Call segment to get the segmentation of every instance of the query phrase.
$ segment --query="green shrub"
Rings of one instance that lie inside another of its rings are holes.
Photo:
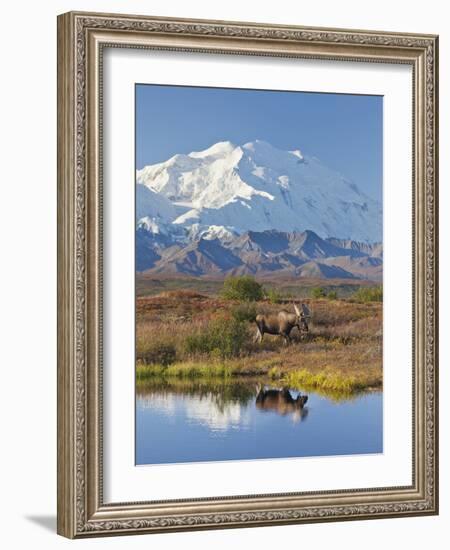
[[[168,365],[176,361],[176,349],[173,344],[158,342],[157,341],[147,345],[145,350],[140,353],[138,358],[146,364],[158,364],[164,366]]]
[[[317,299],[326,297],[326,292],[324,288],[322,287],[315,287],[311,289],[311,295],[312,297]]]
[[[268,300],[273,304],[279,304],[283,301],[284,297],[282,293],[276,289],[272,288],[269,288],[265,293]]]
[[[329,300],[337,300],[338,298],[337,292],[335,291],[329,291],[326,296]]]
[[[246,301],[258,301],[263,299],[264,295],[262,285],[257,282],[252,276],[246,275],[237,277],[231,276],[226,278],[221,293],[222,298],[229,300]]]
[[[352,299],[357,302],[363,302],[361,303],[372,302],[382,302],[383,298],[383,291],[381,286],[374,287],[361,287],[353,294]]]
[[[238,322],[254,322],[256,318],[256,314],[257,314],[255,305],[249,302],[245,302],[236,306],[231,310],[231,314],[233,318]]]
[[[246,328],[244,323],[234,318],[221,317],[212,321],[205,329],[200,332],[187,336],[185,342],[185,349],[188,354],[209,354],[216,358],[228,358],[239,354],[246,340]]]

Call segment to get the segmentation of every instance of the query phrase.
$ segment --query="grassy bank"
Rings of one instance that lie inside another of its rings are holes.
[[[282,367],[270,367],[270,364],[258,364],[251,367],[241,365],[235,362],[220,364],[191,363],[187,362],[175,364],[169,366],[137,364],[136,369],[136,379],[138,386],[159,378],[178,379],[223,379],[248,377],[257,380],[262,383],[281,385],[312,391],[326,392],[340,392],[349,393],[382,388],[382,376],[374,368],[367,373],[357,373],[355,368],[344,369],[339,367],[328,368],[324,371],[316,372],[312,369],[307,367],[286,369]]]
[[[203,360],[180,361],[169,365],[138,363],[136,367],[136,377],[138,385],[159,377],[185,379],[245,377],[258,379],[262,382],[314,391],[352,393],[382,387],[382,369],[377,346],[367,350],[363,343],[324,342],[320,338],[307,342],[294,344],[288,348],[249,355],[223,361]]]

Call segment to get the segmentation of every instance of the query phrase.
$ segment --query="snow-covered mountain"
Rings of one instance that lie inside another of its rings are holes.
[[[361,192],[355,184],[344,176],[324,166],[317,158],[305,156],[299,151],[282,151],[263,141],[258,140],[241,146],[226,142],[220,142],[205,150],[184,155],[178,154],[164,162],[147,166],[137,172],[137,225],[153,233],[171,233],[191,241],[193,236],[211,240],[218,238],[231,238],[249,231],[264,231],[299,232],[311,230],[321,237],[372,243],[382,241],[382,216],[381,205]]]

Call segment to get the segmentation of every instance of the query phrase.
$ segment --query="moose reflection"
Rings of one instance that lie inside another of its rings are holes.
[[[308,409],[304,407],[308,400],[308,396],[299,394],[297,398],[292,397],[291,393],[288,388],[276,389],[262,387],[264,388],[257,387],[256,408],[265,411],[272,411],[284,416],[285,415],[292,414],[295,420],[301,420],[305,419],[308,413]]]

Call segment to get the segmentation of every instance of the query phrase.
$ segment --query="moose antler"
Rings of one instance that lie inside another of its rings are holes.
[[[311,316],[311,312],[309,308],[306,304],[302,303],[302,309],[303,317],[306,318],[310,318]],[[296,310],[297,312],[297,307]],[[299,312],[298,313],[299,315]]]

